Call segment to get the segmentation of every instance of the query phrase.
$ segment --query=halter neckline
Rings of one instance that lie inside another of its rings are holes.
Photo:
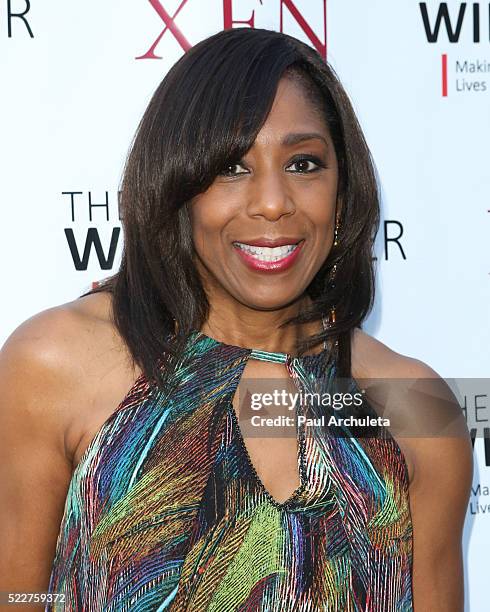
[[[322,350],[318,353],[299,356],[294,356],[289,353],[273,351],[268,351],[261,349],[240,346],[227,343],[216,339],[209,336],[200,330],[195,329],[190,332],[193,339],[202,339],[213,344],[230,350],[243,351],[249,354],[249,357],[266,361],[276,361],[281,362],[290,361],[294,359],[298,360],[315,359],[319,359],[331,351],[324,339]],[[325,317],[322,317],[322,322],[324,329],[327,329],[327,322]]]

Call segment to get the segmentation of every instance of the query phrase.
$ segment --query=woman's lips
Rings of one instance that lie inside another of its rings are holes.
[[[284,257],[275,261],[270,261],[262,260],[250,253],[245,251],[237,245],[233,245],[238,254],[246,265],[253,270],[265,272],[280,272],[286,270],[292,266],[296,260],[304,244],[304,240],[301,240],[295,247],[293,251]]]

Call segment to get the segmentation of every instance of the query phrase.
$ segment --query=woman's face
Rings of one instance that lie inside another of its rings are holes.
[[[284,77],[280,82],[271,112],[251,148],[238,163],[231,162],[215,180],[208,190],[194,198],[191,204],[191,219],[197,266],[212,305],[214,300],[236,301],[252,309],[269,310],[282,308],[301,298],[330,251],[334,235],[338,177],[338,166],[333,144],[324,119],[296,81]]]

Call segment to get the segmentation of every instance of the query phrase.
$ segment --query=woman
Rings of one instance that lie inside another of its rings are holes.
[[[328,390],[336,379],[439,379],[436,373],[422,362],[397,354],[359,329],[373,302],[372,244],[378,223],[378,197],[372,162],[348,98],[330,67],[309,47],[286,35],[264,30],[236,29],[215,35],[194,47],[172,68],[155,93],[140,124],[124,172],[122,198],[125,247],[120,271],[94,292],[33,317],[14,332],[3,349],[1,363],[2,443],[2,590],[61,592],[67,610],[417,610],[463,610],[461,535],[471,479],[471,446],[467,436],[444,438],[334,435],[336,430],[295,425],[294,435],[245,436],[243,413],[251,407],[237,392],[242,379],[269,380],[303,390],[320,379]],[[439,513],[442,499],[451,512]]]

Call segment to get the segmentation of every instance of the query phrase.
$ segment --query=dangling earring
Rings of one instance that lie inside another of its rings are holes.
[[[337,249],[339,242],[338,236],[339,230],[339,222],[337,216],[336,223],[334,233],[334,238],[333,247]],[[330,287],[335,287],[335,282],[334,282],[337,270],[337,263],[336,262],[332,268],[330,276]],[[333,306],[330,311],[329,320],[330,325],[333,325],[336,321],[336,313],[335,306]]]

